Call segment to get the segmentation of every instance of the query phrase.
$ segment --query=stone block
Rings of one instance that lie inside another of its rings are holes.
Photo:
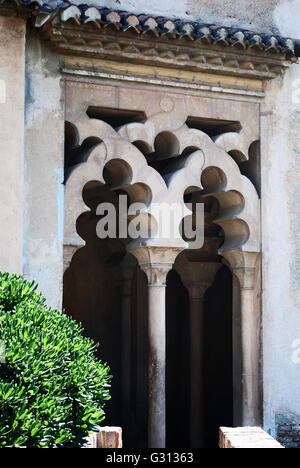
[[[226,428],[221,426],[220,431],[220,440],[219,447],[225,449],[231,448],[229,449],[256,448],[283,449],[284,447],[261,428],[259,427]]]
[[[122,429],[118,427],[102,427],[98,433],[94,433],[89,436],[87,444],[84,448],[96,448],[115,449],[122,448],[123,444],[122,443]]]

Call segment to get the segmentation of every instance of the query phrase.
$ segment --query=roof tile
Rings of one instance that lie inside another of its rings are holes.
[[[36,18],[35,23],[36,27],[42,27],[45,23],[50,22],[59,14],[62,22],[71,21],[76,24],[81,25],[94,23],[98,28],[112,26],[118,30],[126,31],[130,30],[138,34],[151,32],[157,37],[166,35],[174,39],[179,39],[185,37],[192,40],[199,40],[203,42],[246,48],[255,48],[259,50],[294,55],[296,50],[296,55],[300,55],[300,47],[297,41],[279,36],[219,25],[211,25],[188,21],[127,12],[83,4],[76,5],[69,1],[61,0],[14,0],[19,5],[31,7]],[[13,0],[0,0],[0,4],[9,1]]]

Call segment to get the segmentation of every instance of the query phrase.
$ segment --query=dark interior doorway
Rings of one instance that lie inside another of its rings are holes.
[[[64,293],[63,300],[65,311],[83,325],[86,335],[100,343],[98,354],[101,360],[109,363],[113,377],[111,392],[112,399],[107,405],[106,410],[107,418],[104,424],[124,427],[124,446],[130,448],[147,448],[148,400],[147,376],[148,372],[148,304],[147,281],[145,274],[137,267],[132,283],[130,367],[130,399],[126,403],[130,409],[128,416],[124,421],[122,403],[122,271],[120,263],[126,251],[118,245],[110,245],[108,241],[100,241],[95,234],[95,217],[93,211],[82,217],[78,222],[78,228],[86,242],[86,246],[78,251],[64,277]],[[204,365],[205,425],[205,447],[217,447],[219,425],[233,426],[232,325],[232,274],[224,265],[219,271],[212,287],[205,294],[205,360]],[[166,301],[167,349],[167,373],[166,377],[167,399],[167,447],[172,448],[189,448],[189,393],[189,297],[180,277],[174,270],[168,274]]]
[[[214,284],[207,292],[205,298],[205,339],[204,346],[205,350],[204,371],[204,388],[205,410],[204,422],[205,432],[205,447],[210,448],[216,448],[218,445],[218,435],[220,426],[233,427],[233,347],[232,294],[232,275],[229,269],[224,265],[217,274]]]
[[[122,277],[119,264],[107,262],[104,251],[89,243],[86,248],[82,249],[73,260],[71,267],[65,274],[64,285],[64,307],[69,314],[84,325],[86,335],[100,343],[98,354],[101,360],[109,363],[113,377],[111,393],[112,397],[106,408],[107,417],[105,425],[122,425],[124,432],[124,446],[130,448],[147,448],[147,397],[148,393],[147,382],[148,345],[147,332],[147,281],[143,272],[137,268],[132,287],[132,305],[131,378],[130,417],[127,421],[122,420],[122,398],[121,389],[122,383],[121,348],[122,332],[121,327],[122,319],[121,315],[122,305],[121,289]],[[223,266],[217,275],[213,286],[207,291],[205,299],[205,360],[204,364],[205,432],[205,448],[216,448],[218,441],[218,429],[220,425],[233,426],[232,323],[232,277],[230,271]],[[166,316],[167,324],[167,373],[166,377],[167,397],[167,448],[189,448],[189,407],[190,403],[189,364],[189,296],[178,274],[174,270],[168,275]]]
[[[205,409],[204,424],[205,433],[204,444],[205,448],[218,448],[218,431],[220,426],[233,426],[233,372],[232,339],[232,274],[224,265],[219,271],[212,287],[205,294],[205,326],[203,383],[204,387],[204,405]],[[177,273],[173,271],[168,275],[167,290],[167,427],[167,447],[171,449],[176,447],[190,448],[189,431],[190,399],[189,339],[189,296]]]

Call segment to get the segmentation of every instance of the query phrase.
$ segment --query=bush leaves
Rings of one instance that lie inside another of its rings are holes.
[[[0,361],[0,447],[55,448],[72,448],[84,446],[87,436],[105,419],[104,406],[106,401],[110,399],[109,391],[110,381],[109,368],[96,359],[95,352],[97,347],[93,341],[83,336],[81,326],[62,312],[48,308],[42,295],[38,293],[36,284],[27,282],[20,276],[0,272],[0,340],[5,348],[5,360]]]

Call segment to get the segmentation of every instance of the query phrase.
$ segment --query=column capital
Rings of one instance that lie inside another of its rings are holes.
[[[171,269],[172,269],[173,265],[172,263],[166,263],[164,264],[149,264],[141,265],[142,270],[146,273],[148,280],[149,287],[150,286],[166,286],[166,282],[167,276]]]
[[[144,243],[146,244],[129,245],[128,251],[135,256],[142,270],[146,273],[148,280],[149,286],[166,286],[166,279],[169,272],[173,267],[174,262],[183,249],[183,247],[158,246]]]
[[[222,255],[228,263],[230,268],[234,274],[238,277],[240,284],[241,289],[254,289],[255,285],[255,279],[257,268],[257,261],[260,255],[260,252],[246,252],[239,250],[233,249],[235,250],[227,250],[221,253]]]
[[[212,262],[187,262],[176,267],[177,272],[180,274],[183,283],[188,290],[191,299],[202,299],[207,291],[212,285],[218,270],[222,267],[222,263]]]

